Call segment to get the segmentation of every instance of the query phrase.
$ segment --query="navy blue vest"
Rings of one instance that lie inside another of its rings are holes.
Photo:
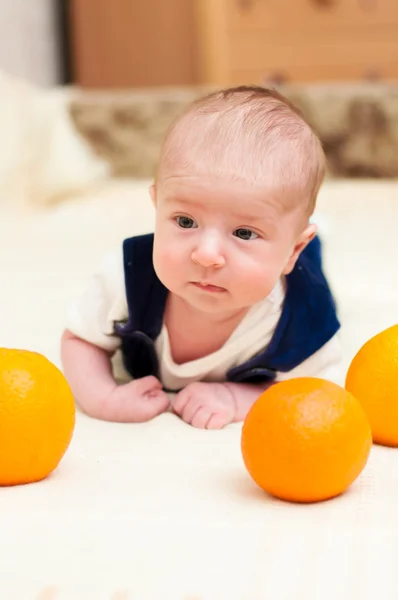
[[[270,343],[264,350],[243,364],[231,368],[227,373],[227,381],[256,383],[272,381],[278,371],[285,372],[297,366],[323,346],[336,333],[340,326],[337,316],[335,303],[322,270],[321,259],[321,246],[319,238],[315,237],[300,255],[292,272],[286,276],[286,292],[281,315]],[[115,331],[121,338],[123,358],[127,370],[135,379],[151,374],[159,377],[159,368],[154,342],[161,330],[168,291],[156,276],[152,262],[153,242],[153,233],[126,239],[123,244],[125,280],[128,309],[128,322],[115,324]]]

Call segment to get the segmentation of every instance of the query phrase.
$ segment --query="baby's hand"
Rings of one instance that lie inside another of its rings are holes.
[[[210,429],[220,429],[233,422],[236,414],[236,405],[234,396],[228,383],[216,383],[196,382],[188,385],[182,390],[178,394],[173,403],[173,410],[186,422],[197,428]]]
[[[170,402],[168,396],[162,389],[162,385],[156,377],[148,376],[140,379],[134,380],[126,384],[115,386],[103,402],[104,417],[106,420],[122,422],[142,422],[147,421],[164,412],[168,409]]]

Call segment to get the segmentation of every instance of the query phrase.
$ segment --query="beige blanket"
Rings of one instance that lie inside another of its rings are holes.
[[[299,506],[273,500],[253,485],[241,462],[239,424],[218,432],[194,430],[169,413],[141,426],[98,422],[79,414],[72,444],[57,470],[47,480],[33,485],[0,489],[0,598],[35,600],[346,600],[398,600],[398,450],[374,447],[366,470],[346,494],[325,504]],[[99,261],[103,252],[126,236],[151,230],[154,214],[146,192],[147,182],[122,181],[103,188],[101,192],[34,214],[16,214],[5,202],[0,209],[0,269],[2,280],[0,295],[0,345],[38,350],[59,365],[59,342],[66,306]],[[331,182],[322,190],[317,215],[325,245],[325,265],[340,306],[346,366],[365,339],[398,320],[398,238],[398,182]]]

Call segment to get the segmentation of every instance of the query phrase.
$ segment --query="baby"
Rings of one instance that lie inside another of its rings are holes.
[[[322,270],[320,244],[316,226],[310,220],[325,172],[325,159],[319,140],[297,110],[278,92],[251,85],[215,92],[193,103],[171,126],[163,143],[156,179],[149,192],[156,210],[155,233],[126,239],[118,253],[110,256],[71,308],[61,350],[64,371],[80,408],[90,416],[111,421],[144,422],[170,409],[169,391],[175,393],[171,409],[193,427],[215,429],[243,420],[258,396],[274,382],[305,375],[338,380],[341,354],[338,332],[340,327],[333,298]],[[119,349],[132,380],[120,385],[113,376],[111,356]]]

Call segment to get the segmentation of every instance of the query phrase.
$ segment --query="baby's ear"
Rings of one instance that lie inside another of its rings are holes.
[[[291,255],[283,271],[283,274],[286,275],[290,273],[293,269],[299,256],[306,246],[313,240],[317,233],[317,225],[313,224],[309,224],[305,229],[300,235],[297,240]]]
[[[153,204],[156,208],[157,200],[157,191],[156,186],[154,183],[150,185],[149,190],[150,196]]]

